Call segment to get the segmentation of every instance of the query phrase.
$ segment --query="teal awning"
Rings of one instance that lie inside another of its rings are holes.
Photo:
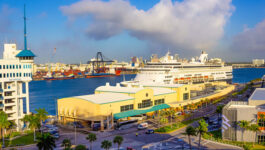
[[[171,107],[167,104],[161,104],[159,105],[153,106],[152,108],[146,109],[142,110],[144,109],[138,110],[132,110],[124,112],[114,114],[114,118],[117,119],[119,119],[133,116],[143,114],[150,112],[151,112],[163,109],[169,108]]]

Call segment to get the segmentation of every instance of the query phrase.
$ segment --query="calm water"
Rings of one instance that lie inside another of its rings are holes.
[[[65,97],[82,95],[93,94],[96,87],[100,86],[105,85],[106,82],[110,82],[111,85],[114,85],[119,82],[123,81],[123,76],[116,77],[96,78],[87,79],[83,78],[84,79],[65,80],[47,81],[34,81],[30,82],[29,88],[30,94],[30,110],[34,112],[35,108],[45,108],[49,114],[54,115],[56,114],[56,99]],[[234,69],[233,74],[234,77],[233,80],[234,83],[244,83],[254,79],[262,77],[265,73],[265,68],[243,68],[241,69]],[[130,80],[136,76],[134,75],[125,75],[126,80]]]
[[[99,86],[105,85],[107,81],[108,83],[109,81],[110,85],[114,85],[119,82],[123,81],[123,76],[118,76],[116,77],[94,78],[87,79],[85,78],[69,80],[65,80],[43,81],[34,81],[30,82],[29,88],[30,96],[30,111],[35,112],[33,111],[37,108],[45,108],[48,113],[52,115],[56,115],[56,102],[55,100],[59,98],[82,95],[93,94],[95,89]],[[125,80],[130,80],[136,76],[134,75],[125,75]]]

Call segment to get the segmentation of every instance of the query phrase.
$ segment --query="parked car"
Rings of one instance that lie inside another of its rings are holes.
[[[154,134],[154,130],[153,129],[149,129],[144,133],[149,134]]]
[[[139,129],[137,130],[140,130],[148,128],[148,123],[144,122],[146,123],[143,123],[139,124],[137,128]]]
[[[56,133],[52,135],[55,139],[58,139],[60,137],[59,133]]]

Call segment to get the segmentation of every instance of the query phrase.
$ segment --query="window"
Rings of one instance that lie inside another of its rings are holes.
[[[19,77],[21,77],[21,73],[19,73]]]
[[[9,75],[7,72],[7,75],[6,73],[8,79]]]
[[[120,111],[122,112],[126,111],[133,110],[133,104],[129,104],[131,105],[120,106]]]
[[[15,77],[15,73],[13,73],[13,77]]]
[[[2,78],[2,74],[0,74],[0,78]]]
[[[21,65],[19,65],[19,69],[21,69]]]
[[[6,65],[6,69],[8,69],[8,65]]]
[[[12,65],[9,65],[9,69],[12,69]]]
[[[264,143],[265,141],[265,135],[258,135],[258,143]]]
[[[155,104],[153,105],[157,105],[164,104],[165,103],[164,99],[157,99],[159,100],[155,100]]]
[[[12,73],[10,73],[10,77],[12,77]]]
[[[15,65],[13,65],[13,69],[15,69]]]
[[[2,69],[2,65],[0,65],[0,69]]]
[[[5,65],[3,65],[3,69],[5,69]]]
[[[184,93],[183,96],[183,100],[188,100],[189,98],[189,93]]]
[[[5,72],[3,75],[4,79],[6,76]]]
[[[138,108],[144,108],[148,107],[153,106],[153,101],[152,103],[151,99],[147,99],[149,100],[142,100],[142,103],[138,103]]]
[[[19,73],[18,74],[17,72],[16,77],[19,77]]]
[[[18,65],[16,65],[16,69],[18,69]]]

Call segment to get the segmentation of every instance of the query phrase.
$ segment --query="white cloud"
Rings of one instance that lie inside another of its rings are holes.
[[[235,51],[235,52],[239,52],[243,55],[250,57],[255,57],[260,56],[264,58],[265,50],[265,20],[263,20],[263,21],[259,23],[253,28],[248,28],[244,29],[244,31],[240,33],[233,38],[233,43],[232,41],[231,49]]]
[[[182,2],[167,0],[162,0],[147,11],[138,9],[127,1],[123,0],[110,0],[106,2],[98,0],[83,0],[68,6],[63,6],[59,9],[71,20],[84,16],[91,16],[92,20],[88,19],[88,26],[86,30],[87,35],[97,40],[105,39],[118,34],[125,30],[139,39],[148,41],[152,45],[157,45],[161,47],[165,47],[174,49],[197,50],[205,49],[209,50],[218,43],[218,40],[224,35],[224,26],[231,15],[234,9],[231,3],[231,0],[183,0]]]

